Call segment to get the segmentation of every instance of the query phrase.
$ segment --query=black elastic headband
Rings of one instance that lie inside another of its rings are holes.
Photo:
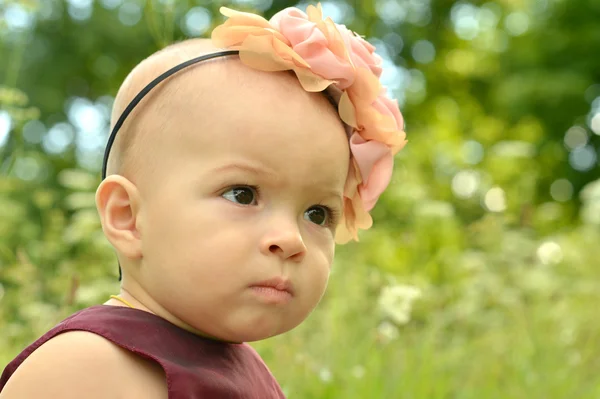
[[[102,180],[106,179],[107,164],[110,151],[116,137],[118,131],[121,127],[128,116],[138,104],[150,91],[164,80],[183,69],[200,62],[214,58],[225,56],[239,54],[239,50],[226,50],[200,56],[182,63],[168,70],[156,78],[141,90],[127,106],[121,115],[113,128],[108,140],[104,155],[102,169]]]

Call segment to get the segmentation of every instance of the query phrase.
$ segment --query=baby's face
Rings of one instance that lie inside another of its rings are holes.
[[[142,243],[141,285],[172,316],[204,334],[224,340],[237,342],[259,340],[288,331],[303,321],[315,307],[325,291],[334,255],[335,218],[341,213],[343,189],[349,165],[349,152],[346,135],[335,110],[322,94],[305,92],[293,76],[247,70],[237,83],[217,74],[214,78],[216,87],[210,95],[202,94],[205,88],[195,86],[191,77],[165,109],[171,115],[164,125],[157,154],[158,172],[145,177],[141,209],[138,222]],[[257,286],[270,279],[287,283],[287,292]]]

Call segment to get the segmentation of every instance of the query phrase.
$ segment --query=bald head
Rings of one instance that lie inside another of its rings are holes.
[[[146,177],[157,175],[161,159],[166,156],[164,140],[180,140],[186,130],[202,131],[209,130],[215,121],[233,117],[232,115],[221,115],[219,104],[229,101],[241,87],[251,86],[254,93],[266,92],[277,100],[286,99],[291,107],[302,97],[310,96],[324,112],[329,112],[337,118],[337,111],[330,105],[337,103],[332,98],[304,91],[292,72],[262,72],[247,67],[236,57],[219,57],[191,66],[163,81],[137,105],[120,129],[111,150],[106,175],[119,174],[140,185]],[[163,73],[175,66],[196,57],[222,50],[213,46],[209,39],[193,39],[171,45],[147,58],[135,67],[127,77],[119,90],[113,107],[111,129],[129,103],[150,82]],[[200,114],[200,123],[182,129],[180,122],[182,113]],[[293,92],[297,94],[296,101]]]
[[[171,98],[178,92],[182,82],[186,80],[176,74],[160,84],[136,106],[119,131],[111,149],[107,167],[107,175],[116,174],[122,175],[131,179],[142,171],[142,158],[152,159],[154,154],[148,152],[154,146],[144,146],[141,142],[149,142],[158,131],[163,130],[168,114],[167,108]],[[128,75],[119,89],[113,106],[111,118],[111,131],[127,106],[144,87],[161,74],[181,63],[202,55],[221,50],[213,46],[209,39],[191,39],[171,45],[153,54],[138,64]],[[190,67],[204,69],[203,73],[210,75],[211,65],[199,65]],[[215,59],[202,64],[211,64],[219,61]],[[181,73],[188,74],[190,70]]]

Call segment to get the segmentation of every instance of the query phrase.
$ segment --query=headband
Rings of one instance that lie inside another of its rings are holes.
[[[233,50],[228,50],[226,51],[221,51],[200,56],[179,64],[160,75],[144,87],[127,106],[115,124],[109,136],[103,159],[102,170],[102,180],[106,179],[107,166],[109,154],[115,139],[118,131],[124,123],[126,119],[133,110],[150,91],[163,81],[173,75],[185,68],[203,61],[219,57],[237,54],[240,52]]]
[[[352,157],[344,190],[344,201],[342,217],[336,231],[336,242],[343,243],[358,239],[358,229],[369,229],[373,223],[369,212],[390,182],[393,168],[393,157],[406,144],[403,119],[396,100],[389,98],[380,81],[382,59],[375,52],[375,47],[343,25],[336,24],[329,18],[323,19],[321,4],[308,6],[306,13],[294,7],[287,8],[274,15],[269,21],[257,15],[221,7],[220,12],[228,18],[224,23],[216,27],[212,33],[212,41],[216,47],[228,49],[198,57],[175,66],[152,81],[132,100],[118,120],[110,135],[103,159],[102,178],[106,177],[108,156],[118,131],[137,104],[158,84],[184,68],[212,58],[238,54],[242,63],[251,68],[268,72],[283,71],[293,71],[304,89],[310,92],[334,91],[339,95],[338,112],[341,119],[350,129],[349,144]]]

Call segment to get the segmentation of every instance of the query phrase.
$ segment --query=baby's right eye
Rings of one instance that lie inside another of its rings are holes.
[[[222,194],[222,197],[232,202],[237,203],[243,205],[256,205],[256,200],[258,189],[257,187],[249,186],[236,186],[227,191]]]

